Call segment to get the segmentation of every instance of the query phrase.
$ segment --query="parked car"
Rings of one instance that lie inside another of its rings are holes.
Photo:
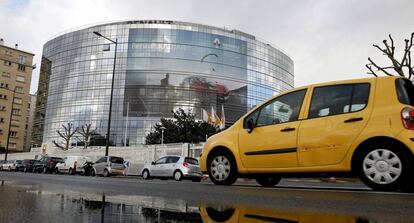
[[[4,161],[1,167],[2,170],[10,171],[14,170],[15,166],[14,168],[16,160],[6,160],[8,161]]]
[[[400,189],[407,190],[414,188],[413,172],[414,154],[414,86],[410,80],[400,77],[379,77],[372,78],[332,82],[297,88],[276,96],[251,110],[228,129],[209,138],[204,147],[201,157],[201,168],[204,173],[208,173],[213,183],[223,185],[229,185],[234,183],[238,177],[246,177],[255,178],[258,183],[264,186],[272,186],[278,183],[282,177],[303,177],[318,174],[335,176],[336,175],[359,176],[365,184],[376,190],[392,191]]]
[[[91,171],[91,175],[93,176],[98,175],[103,175],[104,177],[108,177],[112,175],[123,175],[125,174],[124,169],[125,171],[124,159],[120,157],[112,156],[104,156],[99,159],[94,163],[93,168]]]
[[[145,165],[142,171],[142,175],[143,179],[156,178],[172,178],[176,180],[176,181],[180,181],[184,178],[190,179],[196,182],[200,182],[202,178],[202,175],[198,160],[194,158],[181,156],[165,156],[150,164]]]
[[[24,170],[23,169],[23,160],[16,160],[15,164],[16,165],[12,166],[12,170],[16,171],[16,172]]]
[[[33,166],[36,161],[35,159],[26,159],[22,161],[22,169],[19,168],[18,170],[20,171],[27,172],[33,172]]]
[[[33,168],[32,172],[33,172],[52,173],[55,169],[56,164],[61,161],[62,161],[62,158],[56,157],[45,156],[38,160],[33,164]]]
[[[61,173],[74,174],[82,172],[82,166],[83,166],[85,162],[90,161],[90,158],[85,156],[68,156],[64,158],[63,159],[63,160],[58,162],[55,167],[55,173]]]
[[[1,171],[4,169],[2,168],[4,163],[6,163],[6,161],[4,160],[0,160],[0,171]]]

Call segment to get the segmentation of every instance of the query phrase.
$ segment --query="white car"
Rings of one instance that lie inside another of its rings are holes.
[[[151,162],[151,164],[145,165],[141,172],[143,179],[156,178],[173,178],[177,181],[181,181],[184,178],[190,179],[195,182],[200,182],[203,175],[202,175],[198,160],[194,158],[189,157],[177,156],[169,155],[171,156],[166,156],[162,157],[156,161]]]
[[[126,171],[125,173],[126,167],[123,158],[114,156],[104,156],[99,159],[95,162],[91,171],[91,175],[93,176],[97,175],[101,175],[105,177],[108,177],[112,175],[126,175]]]
[[[4,161],[1,166],[1,170],[5,170],[10,171],[15,169],[15,166],[16,160],[6,160],[8,161]]]
[[[58,162],[55,167],[55,173],[62,173],[73,174],[80,173],[84,170],[82,168],[86,161],[91,161],[91,159],[89,157],[85,156],[68,156],[63,159],[63,160]]]

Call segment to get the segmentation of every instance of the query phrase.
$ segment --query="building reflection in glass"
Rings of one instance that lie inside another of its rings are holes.
[[[127,21],[94,26],[63,34],[47,42],[43,49],[43,57],[48,63],[42,63],[41,73],[42,87],[47,93],[43,94],[42,109],[37,109],[40,114],[35,122],[43,132],[43,142],[49,143],[59,138],[56,132],[63,124],[70,122],[77,126],[92,124],[103,137],[106,133],[106,121],[108,117],[110,88],[114,52],[113,49],[103,51],[107,46],[107,42],[92,33],[96,31],[112,39],[119,38],[116,67],[111,141],[117,145],[124,145],[125,131],[130,145],[141,144],[153,125],[163,117],[171,117],[171,111],[180,108],[193,112],[201,120],[202,108],[210,111],[211,107],[220,111],[223,104],[226,115],[226,124],[230,125],[250,109],[271,96],[293,87],[293,61],[281,50],[251,35],[235,30],[230,30],[191,23],[168,21]]]

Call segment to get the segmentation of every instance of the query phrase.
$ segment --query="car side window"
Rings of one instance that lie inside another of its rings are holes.
[[[167,157],[162,157],[164,158],[161,158],[155,162],[155,165],[164,164],[166,163]]]
[[[178,157],[168,157],[166,163],[177,163],[180,158]]]
[[[99,163],[106,162],[106,157],[102,157],[95,163]]]
[[[342,114],[359,111],[364,109],[368,102],[370,88],[370,84],[347,84],[343,85],[336,85],[330,86],[316,87],[313,92],[308,118],[315,118],[335,115]]]
[[[257,119],[256,126],[262,126],[271,125],[289,122],[296,121],[298,120],[301,107],[303,103],[304,97],[306,93],[305,89],[286,94],[276,98],[269,103],[265,105],[261,108]]]

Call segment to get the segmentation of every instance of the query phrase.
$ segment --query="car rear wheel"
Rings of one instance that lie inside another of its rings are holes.
[[[146,180],[150,178],[150,174],[148,170],[144,170],[142,174],[142,178]]]
[[[69,168],[68,173],[68,175],[73,175],[73,171],[72,168]]]
[[[8,171],[11,172],[11,167],[8,167]]]
[[[217,152],[213,154],[212,154],[210,160],[209,158],[208,166],[208,170],[209,176],[211,180],[214,184],[221,185],[230,185],[234,183],[237,179],[237,166],[234,159],[233,158],[229,153],[225,152]]]
[[[23,172],[27,172],[27,168],[25,166],[23,169]]]
[[[393,144],[385,143],[387,144],[374,145],[369,149],[363,152],[359,163],[361,180],[368,186],[375,190],[386,191],[394,191],[400,189],[407,180],[409,176],[410,169],[408,160],[405,154],[398,149],[395,149]]]
[[[279,183],[281,181],[281,177],[273,176],[259,176],[255,178],[256,182],[262,186],[267,187],[272,187]]]
[[[104,169],[103,176],[105,177],[109,177],[110,175],[108,169]]]
[[[44,166],[42,171],[45,175],[47,172],[47,168],[45,167]]]
[[[174,173],[174,180],[177,181],[181,181],[183,177],[183,175],[181,171],[180,170],[176,170]]]
[[[55,168],[54,174],[55,173],[56,174],[60,174],[60,172],[58,168]]]

